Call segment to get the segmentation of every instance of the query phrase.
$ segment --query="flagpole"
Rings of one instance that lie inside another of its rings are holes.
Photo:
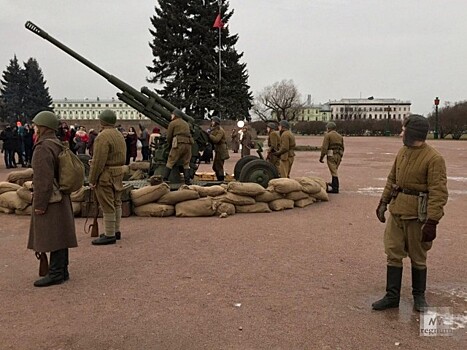
[[[219,47],[218,56],[219,54],[218,61],[219,68],[218,77],[218,93],[219,113],[219,117],[221,117],[221,107],[220,109],[221,103],[221,66],[222,62],[221,49],[222,51],[221,32],[222,28],[219,25],[218,32]],[[218,0],[218,12],[222,19],[221,12],[221,0]]]

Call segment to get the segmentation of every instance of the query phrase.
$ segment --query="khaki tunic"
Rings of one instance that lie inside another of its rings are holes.
[[[381,198],[384,202],[389,203],[389,211],[391,215],[386,226],[384,242],[389,266],[402,266],[402,259],[408,255],[412,261],[412,266],[419,269],[425,269],[427,252],[432,247],[432,242],[421,242],[421,232],[422,224],[418,219],[418,196],[399,192],[396,198],[391,198],[391,190],[393,185],[398,185],[401,189],[428,193],[427,212],[427,218],[438,221],[443,217],[444,213],[443,209],[448,199],[446,168],[444,158],[432,147],[425,143],[419,147],[402,147],[395,160],[389,175]]]
[[[294,160],[295,154],[294,150],[296,146],[295,140],[294,136],[290,130],[285,130],[280,133],[280,151],[279,149],[280,163],[279,168],[280,176],[287,179],[290,175],[291,170]]]
[[[243,157],[249,155],[250,155],[251,147],[251,142],[252,140],[251,135],[249,131],[244,131],[242,136],[241,143],[242,147],[241,152],[241,157]]]
[[[321,159],[327,156],[327,164],[329,169],[332,176],[338,177],[337,171],[344,153],[344,144],[343,137],[333,129],[325,134],[322,145],[321,150]]]
[[[267,144],[269,149],[268,152],[267,159],[270,163],[274,164],[279,170],[280,165],[280,161],[279,157],[272,154],[272,153],[277,152],[280,150],[280,135],[278,131],[271,131],[268,136]]]
[[[96,185],[96,194],[98,201],[102,208],[103,212],[111,214],[115,212],[117,208],[121,207],[121,192],[123,189],[123,168],[126,158],[126,144],[123,136],[116,128],[106,128],[99,133],[94,142],[94,149],[89,178],[89,183]]]
[[[32,159],[33,179],[33,195],[32,210],[28,242],[27,247],[37,252],[49,252],[69,248],[77,247],[74,219],[70,196],[62,193],[62,201],[57,203],[48,203],[53,191],[53,184],[54,178],[58,183],[58,156],[61,151],[61,147],[56,144],[45,140],[52,139],[58,140],[52,130],[48,130],[43,134],[35,145]],[[45,210],[45,214],[39,215],[34,214],[35,209]]]
[[[180,160],[183,162],[184,169],[190,169],[190,163],[192,155],[192,149],[193,139],[191,136],[189,124],[181,118],[176,118],[169,123],[167,131],[167,143],[171,146],[168,159],[166,166],[171,169],[173,168],[176,163]]]
[[[217,125],[211,131],[209,137],[214,147],[214,152],[215,152],[212,169],[217,174],[224,174],[224,161],[230,158],[227,146],[226,139],[225,131],[221,126]]]

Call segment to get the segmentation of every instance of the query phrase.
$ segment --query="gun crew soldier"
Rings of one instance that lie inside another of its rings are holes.
[[[126,145],[122,133],[115,128],[116,120],[116,116],[114,112],[110,110],[104,110],[99,116],[101,131],[95,139],[93,149],[93,156],[90,169],[89,182],[91,189],[95,190],[96,197],[103,212],[104,229],[105,233],[98,238],[92,241],[92,245],[102,245],[113,244],[121,237],[120,228],[120,224],[122,212],[121,203],[121,193],[123,189],[123,168],[126,158]]]
[[[278,131],[277,130],[277,125],[271,122],[267,124],[268,141],[267,139],[268,149],[266,160],[267,160],[274,165],[279,169],[280,163],[280,159],[276,156],[272,154],[280,150],[280,136]]]
[[[168,126],[167,133],[167,143],[171,146],[163,177],[164,181],[168,181],[172,169],[180,159],[183,163],[185,184],[191,184],[191,177],[190,162],[192,155],[192,146],[194,142],[190,130],[189,124],[183,120],[183,115],[182,111],[178,109],[173,109],[171,116],[171,121]]]
[[[32,157],[33,181],[33,194],[32,211],[28,243],[27,247],[37,252],[50,252],[50,264],[48,274],[44,277],[34,282],[35,287],[45,287],[61,283],[69,279],[68,266],[68,249],[77,247],[74,219],[71,203],[70,196],[64,193],[59,193],[59,199],[52,200],[54,192],[58,193],[59,171],[59,165],[58,156],[62,150],[56,135],[59,123],[58,119],[52,112],[44,111],[39,113],[34,117],[33,121],[37,139]]]
[[[280,140],[280,147],[279,151],[272,153],[273,156],[280,157],[279,168],[280,176],[283,178],[289,178],[291,170],[294,160],[295,155],[294,150],[296,146],[295,138],[291,131],[289,130],[290,128],[289,122],[285,120],[281,120],[279,124]]]
[[[376,210],[377,217],[383,224],[386,220],[385,215],[388,205],[390,213],[384,235],[384,245],[387,258],[387,269],[386,296],[372,304],[373,310],[382,310],[399,307],[401,283],[403,268],[402,260],[408,255],[411,259],[412,289],[415,310],[422,311],[428,306],[425,297],[427,274],[427,252],[431,249],[433,240],[436,238],[437,224],[444,214],[443,210],[448,198],[445,161],[439,152],[425,142],[429,127],[428,121],[421,115],[411,115],[404,121],[401,133],[404,145],[398,153],[391,169],[379,204]]]
[[[327,183],[327,193],[339,193],[339,180],[337,172],[343,156],[344,152],[344,143],[343,138],[336,130],[336,125],[333,121],[326,124],[327,131],[324,137],[321,149],[321,155],[319,161],[324,164],[324,157],[327,156],[327,164],[332,177],[331,183]]]
[[[220,118],[214,116],[211,120],[211,127],[208,131],[210,140],[213,144],[215,153],[212,168],[216,175],[217,180],[224,181],[225,176],[224,173],[224,161],[230,158],[226,141],[226,137],[224,129],[221,127],[220,122],[221,124]]]

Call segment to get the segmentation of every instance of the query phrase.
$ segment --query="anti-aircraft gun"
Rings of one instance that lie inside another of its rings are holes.
[[[106,79],[110,83],[122,91],[116,94],[120,100],[141,113],[163,128],[167,128],[171,120],[171,113],[176,107],[146,87],[142,87],[139,91],[118,78],[108,73],[80,55],[53,37],[30,21],[27,21],[25,25],[26,28],[51,43]],[[235,166],[234,173],[236,180],[244,182],[256,182],[266,186],[270,179],[278,177],[278,172],[275,166],[264,160],[253,156],[249,156],[239,160]],[[190,115],[183,113],[183,119],[190,125],[190,129],[194,142],[192,149],[192,158],[190,162],[191,178],[193,178],[195,173],[199,166],[200,160],[200,155],[210,142],[208,133],[201,128]],[[150,170],[150,174],[161,175],[167,161],[170,147],[164,139],[161,139],[151,159]],[[172,183],[181,183],[180,174],[176,165],[169,178]]]

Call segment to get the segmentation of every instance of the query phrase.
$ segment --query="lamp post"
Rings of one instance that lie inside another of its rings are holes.
[[[391,132],[390,131],[390,115],[391,107],[389,106],[388,105],[385,109],[386,112],[387,110],[387,121],[386,132],[386,136],[390,136]]]
[[[436,97],[434,101],[435,107],[435,126],[434,135],[434,139],[438,139],[439,133],[438,115],[438,106],[440,101],[438,97]]]

